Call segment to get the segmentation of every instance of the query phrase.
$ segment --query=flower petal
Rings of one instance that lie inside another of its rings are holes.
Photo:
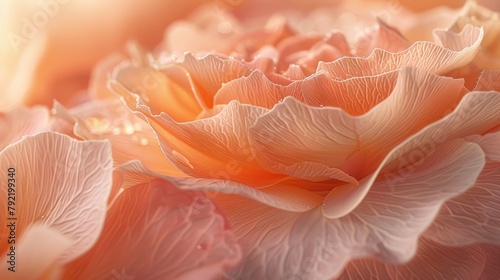
[[[498,209],[500,204],[500,162],[489,162],[482,171],[474,186],[464,194],[452,199],[445,204],[437,216],[435,221],[426,232],[425,236],[445,245],[452,246],[461,246],[474,243],[485,242],[500,244],[500,209]]]
[[[372,176],[383,169],[386,172],[397,170],[399,174],[404,176],[413,173],[414,169],[408,166],[419,162],[425,156],[434,152],[439,145],[457,138],[461,138],[476,134],[482,134],[497,126],[500,122],[500,117],[497,113],[500,109],[500,93],[494,92],[485,93],[475,92],[466,95],[455,111],[448,115],[444,118],[425,128],[396,147],[389,153]],[[363,196],[369,191],[371,178],[369,177],[362,180],[359,188],[351,185],[346,185],[340,189],[332,190],[333,193],[326,198],[325,203],[325,208],[333,209],[323,212],[330,217],[337,217],[345,214],[363,200]],[[393,185],[398,184],[400,179],[399,176],[391,179]],[[338,204],[344,207],[334,206]],[[346,200],[347,196],[351,200]]]
[[[492,91],[492,90],[500,92],[500,70],[484,70],[479,78],[477,82],[477,84],[474,90],[477,91]]]
[[[486,262],[486,256],[480,246],[476,245],[465,247],[446,247],[427,239],[422,238],[419,243],[419,247],[416,256],[408,263],[401,265],[394,265],[377,262],[373,260],[356,260],[350,263],[346,268],[343,274],[336,280],[381,279],[393,280],[402,279],[422,280],[435,279],[451,279],[474,280],[478,279],[482,274],[483,268]]]
[[[154,179],[141,184],[125,189],[109,210],[103,231],[97,243],[89,252],[67,265],[64,277],[68,279],[108,279],[116,274],[127,275],[139,279],[211,279],[237,263],[241,257],[241,250],[232,231],[227,226],[224,218],[218,211],[212,202],[206,196],[199,192],[179,190],[170,183],[159,179]]]
[[[496,245],[486,244],[487,245],[482,245],[483,250],[486,255],[487,258],[486,265],[483,271],[482,278],[479,278],[483,280],[496,279],[498,276],[498,271],[500,271],[500,246]]]
[[[243,184],[228,180],[224,177],[220,179],[180,178],[170,177],[155,173],[148,170],[138,161],[132,161],[121,166],[117,169],[121,174],[119,177],[115,176],[115,182],[122,184],[122,188],[127,188],[131,186],[145,182],[146,179],[151,178],[158,177],[175,184],[177,188],[188,190],[201,190],[211,194],[211,196],[216,196],[220,193],[236,194],[250,198],[275,208],[293,212],[303,212],[308,211],[318,206],[322,203],[323,197],[307,190],[295,186],[287,180],[282,180],[274,184],[258,189]],[[114,189],[120,188],[115,184]]]
[[[139,95],[149,102],[151,110],[156,114],[163,112],[167,113],[173,118],[179,121],[189,121],[194,119],[202,111],[202,105],[194,86],[190,74],[184,69],[175,65],[169,65],[160,70],[154,69],[148,66],[138,66],[131,64],[127,64],[116,68],[111,79],[119,83],[130,91]]]
[[[301,90],[302,81],[296,81],[286,86],[284,86],[274,83],[267,78],[264,73],[258,70],[254,70],[249,76],[233,80],[223,85],[220,90],[216,93],[214,104],[227,104],[234,100],[236,100],[244,104],[249,104],[270,109],[283,100],[286,96],[291,96],[301,101],[303,100]]]
[[[324,70],[334,77],[345,79],[356,77],[372,76],[392,71],[406,67],[415,67],[438,74],[445,73],[453,69],[459,68],[472,61],[478,50],[483,36],[483,30],[479,28],[468,25],[459,33],[454,35],[451,31],[439,33],[443,46],[438,44],[426,41],[418,41],[402,52],[394,53],[379,49],[374,50],[368,58],[360,58],[346,57],[330,63],[319,63],[317,71]],[[445,36],[449,33],[449,37]]]
[[[465,92],[463,81],[434,75],[416,68],[406,68],[400,72],[396,84],[391,95],[367,113],[358,117],[351,117],[338,108],[313,108],[289,98],[265,115],[259,118],[250,130],[250,141],[255,148],[258,161],[270,168],[278,163],[288,166],[304,161],[321,163],[334,168],[338,168],[358,179],[372,173],[391,149],[432,122],[437,121],[457,104]],[[401,122],[408,123],[401,127]]]
[[[179,64],[186,69],[191,77],[206,107],[211,108],[213,105],[213,100],[217,92],[223,84],[235,79],[245,76],[248,76],[252,71],[238,60],[228,59],[223,59],[211,54],[201,58],[196,58],[191,54],[185,54],[183,62]]]
[[[477,145],[461,140],[456,140],[442,146],[433,153],[414,166],[415,172],[407,176],[400,176],[400,183],[395,187],[383,178],[379,178],[360,205],[345,217],[334,219],[324,218],[320,208],[304,213],[292,213],[278,210],[244,198],[226,195],[219,195],[213,199],[227,218],[241,242],[245,258],[230,275],[237,279],[330,279],[339,275],[349,260],[370,257],[380,261],[402,264],[414,257],[419,237],[434,219],[442,204],[450,198],[462,193],[472,186],[484,164],[484,154]]]
[[[393,90],[397,80],[398,71],[394,71],[375,76],[358,77],[342,80],[336,79],[324,72],[309,77],[303,82],[302,89],[305,101],[309,105],[317,107],[324,106],[328,106],[337,107],[342,109],[349,114],[353,116],[361,115],[366,113],[376,105],[381,102],[389,96]]]
[[[118,83],[111,83],[116,92],[124,96],[132,110],[139,110],[147,120],[157,135],[162,150],[167,159],[183,172],[193,177],[210,178],[219,178],[221,173],[227,179],[242,182],[254,182],[255,186],[267,184],[283,177],[283,176],[271,173],[254,163],[253,151],[248,141],[248,131],[258,118],[265,113],[268,109],[243,104],[233,101],[223,108],[221,112],[211,117],[183,123],[179,123],[166,114],[153,115],[143,100],[123,87]],[[258,179],[255,174],[261,174]]]
[[[381,49],[385,50],[389,52],[399,52],[404,50],[410,46],[410,44],[398,30],[390,26],[381,19],[377,17],[377,25],[372,31],[365,34],[360,38],[359,37],[355,44],[356,56],[368,56],[373,50],[377,49]]]
[[[119,165],[134,159],[140,158],[148,168],[162,174],[182,177],[186,176],[168,161],[163,155],[155,135],[148,124],[141,118],[133,114],[128,107],[119,100],[96,101],[82,104],[73,108],[69,111],[57,102],[54,107],[57,116],[65,119],[73,129],[74,134],[79,137],[86,140],[99,140],[106,139],[110,140],[115,165]]]
[[[57,261],[65,252],[69,250],[73,244],[73,240],[64,235],[59,231],[49,226],[39,225],[33,225],[28,228],[23,236],[19,241],[19,245],[15,245],[15,253],[16,255],[14,264],[15,273],[7,269],[12,266],[8,263],[9,257],[5,258],[0,266],[0,277],[3,279],[20,280],[31,279],[59,279],[56,277],[49,277],[50,270],[56,270],[61,266]]]
[[[27,137],[2,151],[0,155],[1,180],[7,183],[9,178],[14,179],[16,199],[17,236],[22,237],[31,224],[36,223],[50,227],[72,241],[71,249],[65,252],[59,259],[63,263],[71,260],[83,253],[91,247],[98,237],[103,224],[111,185],[112,171],[111,147],[107,142],[99,141],[88,141],[80,142],[61,134],[46,132]],[[0,234],[0,252],[5,252],[7,245],[7,232],[3,230]],[[7,205],[8,197],[7,188],[1,188],[0,193],[0,201],[3,205]],[[7,207],[1,207],[0,212],[0,217],[7,217]],[[14,168],[15,172],[6,173],[9,168]]]
[[[34,134],[43,130],[47,130],[50,126],[49,119],[49,113],[47,109],[43,107],[34,107],[30,109],[19,107],[5,113],[0,112],[0,151],[10,144],[20,140],[22,136]]]

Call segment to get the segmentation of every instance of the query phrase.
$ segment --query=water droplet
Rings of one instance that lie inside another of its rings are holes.
[[[149,141],[145,138],[142,138],[141,141],[141,145],[145,146],[148,145]]]
[[[282,103],[283,101],[283,99],[279,99],[278,102],[278,103]]]
[[[320,104],[319,107],[322,108],[325,106],[322,104]]]
[[[198,244],[197,247],[198,250],[206,250],[207,249],[207,245],[205,244]]]
[[[134,131],[134,127],[130,124],[126,124],[124,128],[124,130],[125,134],[129,135],[133,134],[135,130]]]

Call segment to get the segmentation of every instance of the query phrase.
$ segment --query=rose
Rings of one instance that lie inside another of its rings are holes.
[[[463,80],[442,76],[469,65],[478,52],[483,38],[483,29],[466,24],[461,30],[437,30],[437,42],[416,42],[410,46],[398,32],[381,21],[378,28],[361,36],[354,44],[355,53],[342,53],[345,40],[338,32],[323,39],[290,33],[284,25],[251,33],[234,34],[235,41],[209,54],[172,55],[168,49],[160,53],[153,62],[143,59],[119,65],[114,71],[110,84],[113,90],[121,95],[130,107],[144,117],[155,131],[164,154],[175,166],[194,179],[179,183],[177,187],[216,190],[223,193],[213,198],[239,237],[244,251],[244,259],[231,276],[240,279],[276,279],[280,278],[325,279],[338,276],[354,279],[386,269],[388,277],[413,276],[425,279],[440,270],[444,279],[462,278],[462,272],[453,269],[458,261],[469,272],[467,279],[486,277],[494,267],[497,248],[474,245],[482,242],[497,243],[495,220],[481,220],[488,226],[478,226],[465,216],[478,217],[487,210],[490,217],[498,217],[498,213],[486,204],[497,204],[497,196],[480,196],[478,192],[497,192],[498,150],[493,144],[498,138],[500,96],[498,92],[481,92],[498,89],[477,87],[477,91],[466,90]],[[484,72],[478,85],[490,85],[499,72]],[[371,55],[365,58],[341,57],[365,52]],[[456,254],[470,255],[472,258],[454,258]],[[314,263],[313,267],[302,268],[301,263]],[[436,266],[429,265],[428,258],[435,260]],[[351,261],[344,275],[343,269]]]
[[[325,279],[336,276],[350,279],[411,277],[457,279],[495,278],[498,246],[475,243],[498,243],[497,216],[498,156],[499,98],[497,92],[480,92],[484,90],[498,90],[498,71],[483,72],[474,92],[466,91],[461,80],[444,77],[457,69],[466,69],[477,57],[483,37],[482,29],[467,25],[461,30],[438,31],[438,43],[420,42],[410,45],[396,29],[379,20],[377,28],[362,33],[350,47],[341,33],[312,37],[296,33],[283,21],[273,21],[265,29],[246,34],[244,26],[229,36],[234,43],[212,41],[223,48],[181,56],[173,54],[167,39],[152,61],[140,51],[114,69],[110,84],[147,123],[129,115],[114,101],[92,102],[68,111],[56,105],[58,116],[74,126],[74,137],[110,139],[116,165],[138,157],[152,172],[136,161],[122,165],[115,170],[113,187],[107,182],[111,171],[109,148],[104,142],[78,142],[56,134],[48,133],[25,139],[3,151],[1,163],[22,162],[24,171],[46,165],[46,177],[37,185],[54,191],[45,193],[28,183],[23,187],[38,190],[40,198],[22,189],[25,227],[20,231],[23,247],[40,252],[48,251],[41,247],[29,247],[30,242],[53,245],[53,254],[20,277],[54,273],[66,262],[64,277],[72,279],[86,267],[84,278],[132,276],[147,279],[159,274],[169,278],[183,272],[159,270],[182,250],[189,253],[178,268],[205,263],[200,272],[216,263],[210,274],[184,276],[209,277],[236,263],[239,249],[221,215],[225,214],[243,247],[244,259],[228,276],[240,279]],[[174,224],[195,235],[206,219],[214,222],[214,230],[204,237],[223,236],[222,248],[213,243],[191,242],[196,236],[183,237],[179,251],[169,249],[166,240],[179,238],[170,226]],[[57,171],[76,180],[95,173],[95,178],[108,178],[93,186],[63,180],[51,182]],[[71,212],[95,209],[100,221],[91,227],[77,227],[86,221],[86,214],[72,220]],[[156,132],[163,152],[174,166],[165,167],[147,129],[147,124]],[[164,176],[175,167],[193,177],[186,179]],[[133,136],[150,137],[147,145],[133,144]],[[98,199],[90,199],[77,188],[89,189]],[[47,211],[28,205],[48,205],[59,211]],[[192,191],[206,190],[216,204],[216,209],[204,194]],[[20,114],[13,111],[7,117],[17,122]],[[364,54],[372,54],[369,58],[341,57]],[[163,217],[165,222],[158,225],[153,217]],[[98,238],[95,227],[105,227]],[[31,120],[35,122],[39,113],[34,111]],[[343,93],[356,93],[349,100]],[[65,199],[82,202],[65,204]],[[36,161],[22,160],[34,156]],[[157,248],[152,255],[149,246]],[[143,129],[135,130],[137,122]]]

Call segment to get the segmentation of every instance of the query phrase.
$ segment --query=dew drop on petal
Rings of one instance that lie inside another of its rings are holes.
[[[135,131],[133,126],[129,124],[127,124],[126,126],[125,124],[124,130],[125,134],[130,135],[134,133],[134,131]]]

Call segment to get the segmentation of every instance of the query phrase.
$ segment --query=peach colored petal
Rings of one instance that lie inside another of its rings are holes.
[[[477,91],[496,91],[500,92],[500,70],[484,70],[478,80],[476,86],[474,90]]]
[[[175,119],[179,121],[188,121],[194,119],[201,111],[203,106],[191,79],[191,74],[179,66],[173,65],[169,65],[160,70],[152,68],[153,65],[143,67],[130,64],[126,64],[116,68],[110,79],[116,80],[123,86],[132,92],[138,94],[150,104],[152,111],[156,114],[162,112],[166,112]]]
[[[31,224],[36,223],[49,227],[70,239],[72,243],[71,249],[66,251],[58,260],[64,263],[69,261],[83,253],[93,245],[99,235],[104,220],[111,183],[111,172],[112,168],[111,149],[109,143],[102,141],[88,141],[80,142],[63,135],[51,132],[46,132],[27,137],[0,152],[0,168],[5,171],[1,176],[2,182],[8,182],[8,178],[15,179],[16,207],[17,227],[16,235],[21,239]],[[5,252],[7,245],[7,232],[3,230],[0,234],[0,252]],[[0,201],[3,205],[7,205],[8,196],[7,188],[1,188],[0,193]],[[7,207],[1,207],[0,212],[1,217],[7,217]],[[9,176],[7,172],[11,168],[15,168],[15,175]]]
[[[450,246],[461,246],[469,244],[484,242],[495,243],[500,244],[500,211],[498,210],[500,203],[500,162],[496,162],[490,161],[485,167],[473,187],[462,195],[452,199],[445,204],[437,216],[435,221],[427,231],[425,236],[433,239],[442,244]]]
[[[397,145],[429,124],[439,119],[453,108],[453,103],[458,103],[463,94],[463,81],[437,76],[415,68],[407,68],[400,72],[395,88],[390,96],[366,114],[358,117],[351,117],[338,108],[313,108],[288,97],[267,114],[258,119],[250,131],[250,141],[256,152],[256,157],[260,163],[269,166],[279,163],[287,166],[306,161],[321,163],[334,168],[339,168],[359,180],[374,171],[388,152]],[[407,125],[401,126],[403,120]]]
[[[36,279],[58,279],[57,275],[52,275],[50,270],[54,270],[53,266],[58,267],[62,265],[57,260],[74,245],[73,241],[59,231],[49,226],[37,224],[39,225],[33,225],[28,228],[23,236],[15,246],[16,261],[14,267],[15,273],[7,269],[12,266],[8,263],[9,257],[4,257],[0,266],[0,275],[1,279],[17,280]]]
[[[486,8],[479,5],[474,1],[468,1],[467,5],[464,8],[463,14],[456,21],[451,28],[452,30],[459,31],[463,29],[468,24],[484,28],[484,38],[481,45],[487,52],[498,58],[500,55],[500,48],[497,43],[500,36],[500,14],[496,12],[491,11]]]
[[[285,39],[278,44],[277,48],[280,54],[280,60],[278,65],[278,69],[285,70],[288,66],[309,53],[308,50],[323,40],[323,36],[319,35],[311,36],[297,35]]]
[[[371,76],[399,69],[410,66],[441,74],[463,66],[472,61],[478,51],[483,35],[483,29],[468,25],[459,33],[455,34],[451,31],[438,33],[442,45],[425,41],[418,41],[402,52],[393,53],[380,49],[374,50],[368,58],[358,58],[348,57],[329,63],[320,63],[318,66],[318,71],[324,70],[334,77],[345,79],[353,77]]]
[[[301,162],[290,166],[287,166],[279,164],[272,166],[273,170],[280,173],[288,175],[294,178],[298,178],[314,182],[319,182],[328,180],[333,179],[344,182],[353,184],[358,186],[358,181],[354,178],[341,170],[334,168],[330,168],[323,164],[312,162]]]
[[[50,126],[49,117],[49,111],[43,107],[38,107],[28,108],[18,107],[8,112],[0,112],[0,151],[10,144],[20,140],[22,136],[34,134],[43,130],[47,130]]]
[[[358,56],[366,56],[370,55],[373,50],[378,49],[382,49],[389,52],[399,52],[404,50],[410,46],[410,44],[398,30],[390,26],[381,19],[377,17],[377,26],[372,30],[366,34],[363,34],[355,43],[355,54]]]
[[[381,263],[374,260],[355,260],[348,265],[339,280],[378,279],[394,280],[401,279],[426,280],[431,279],[452,279],[473,280],[480,279],[484,267],[486,262],[486,256],[480,246],[476,245],[465,247],[447,247],[423,238],[419,242],[419,247],[416,255],[409,263],[402,265],[394,265]]]
[[[484,245],[482,245],[483,250],[486,255],[487,258],[486,265],[481,276],[480,280],[485,280],[494,279],[498,277],[498,271],[500,271],[500,246],[496,245],[488,244]]]
[[[410,11],[403,11],[390,19],[388,23],[398,27],[398,28],[406,38],[412,42],[421,41],[433,41],[433,30],[441,28],[448,28],[453,25],[453,24],[463,11],[460,9],[454,9],[444,6],[440,6],[430,10],[419,13],[413,13]]]
[[[202,190],[216,197],[220,193],[235,194],[250,198],[275,208],[293,212],[306,212],[320,205],[323,199],[322,196],[295,186],[285,179],[281,181],[263,188],[257,189],[227,179],[224,174],[220,175],[220,179],[214,179],[186,178],[182,179],[160,175],[147,170],[139,161],[132,161],[118,168],[123,175],[116,177],[115,182],[123,183],[122,188],[127,188],[136,184],[142,183],[149,178],[159,177],[176,185],[178,188],[188,190]],[[136,174],[146,174],[147,176],[143,175],[139,176]]]
[[[481,146],[486,155],[487,159],[494,161],[500,161],[500,148],[498,147],[498,143],[500,143],[500,132],[496,132],[494,133],[490,133],[486,134],[483,136],[478,135],[474,135],[467,137],[466,136],[466,140],[476,143]]]
[[[294,63],[299,65],[308,73],[314,73],[320,61],[327,62],[333,61],[341,57],[352,55],[351,49],[343,33],[334,31],[325,35],[323,39],[315,44],[308,50],[299,51],[289,56],[290,64]]]
[[[185,54],[183,62],[179,64],[186,69],[192,78],[197,90],[200,94],[202,100],[206,107],[211,108],[213,105],[213,101],[214,97],[223,84],[235,79],[245,76],[248,76],[251,72],[249,68],[239,61],[231,59],[223,59],[211,54],[201,58],[196,58],[191,54]]]
[[[377,170],[372,176],[360,181],[360,187],[348,185],[332,190],[332,194],[327,196],[324,208],[328,210],[323,212],[328,216],[333,217],[342,216],[362,201],[363,197],[368,193],[374,175],[380,171],[385,173],[398,170],[399,175],[404,176],[410,175],[415,171],[411,164],[416,164],[426,155],[434,153],[437,148],[442,144],[457,138],[461,138],[476,134],[483,134],[500,124],[500,117],[497,113],[500,109],[500,94],[495,92],[486,93],[477,92],[467,94],[456,109],[456,110],[442,119],[430,125],[406,140],[391,151],[379,166]],[[397,185],[401,178],[386,174],[386,178],[393,185]]]
[[[341,108],[350,115],[355,116],[365,114],[376,105],[381,102],[389,96],[393,90],[397,80],[398,72],[392,71],[377,76],[357,77],[349,79],[341,80],[336,79],[325,72],[320,72],[307,78],[303,83],[302,88],[303,95],[306,103],[312,106],[328,106]]]
[[[289,78],[293,80],[302,80],[306,78],[306,77],[300,66],[295,64],[290,64],[288,68],[283,74],[284,76]]]
[[[153,115],[147,105],[137,96],[124,89],[118,82],[113,82],[112,86],[116,92],[122,95],[127,101],[132,110],[136,110],[142,113],[156,133],[164,155],[181,171],[193,177],[214,178],[225,177],[232,180],[249,184],[255,186],[264,186],[274,182],[284,177],[283,175],[273,174],[256,164],[253,149],[248,140],[248,130],[260,116],[266,113],[267,109],[243,104],[233,101],[222,109],[220,113],[211,117],[183,123],[177,122],[164,113]],[[259,174],[258,179],[255,174]]]
[[[83,256],[68,264],[63,276],[68,279],[110,279],[116,274],[125,274],[138,279],[211,279],[220,274],[226,269],[236,264],[241,259],[241,250],[232,231],[228,229],[224,218],[209,199],[200,192],[178,190],[171,183],[158,179],[154,179],[142,184],[131,187],[123,191],[109,210],[101,237],[92,249]]]
[[[500,116],[498,113],[500,110],[500,93],[496,92],[471,92],[464,96],[460,103],[455,110],[438,121],[430,125],[403,143],[394,153],[388,163],[387,169],[392,170],[398,168],[402,168],[406,165],[416,162],[424,155],[435,150],[434,149],[439,145],[456,138],[463,138],[477,134],[481,135],[486,133],[500,124]]]
[[[173,166],[163,155],[156,137],[154,133],[147,122],[132,113],[128,107],[119,100],[109,100],[105,101],[96,101],[82,104],[69,110],[65,109],[62,105],[56,103],[54,107],[56,116],[62,118],[66,119],[76,136],[86,140],[98,140],[107,139],[111,142],[114,164],[119,165],[134,159],[140,158],[145,165],[150,169],[156,172],[167,175],[185,177],[186,175]]]
[[[303,101],[301,90],[302,81],[296,81],[286,86],[279,85],[269,80],[264,73],[258,70],[254,70],[248,77],[244,77],[230,81],[222,86],[214,97],[214,104],[227,104],[234,100],[244,104],[249,104],[270,109],[280,102],[282,102],[285,97],[291,96],[300,101]]]
[[[260,164],[274,170],[277,165],[291,166],[298,163],[307,162],[313,162],[320,163],[333,168],[339,168],[345,160],[357,147],[357,135],[355,129],[355,121],[342,111],[336,108],[316,108],[310,107],[292,98],[285,98],[285,100],[268,113],[259,118],[251,128],[249,133],[251,146],[254,147],[256,158]]]
[[[477,242],[499,242],[498,236],[499,236],[498,230],[500,223],[500,217],[497,208],[500,202],[498,188],[500,184],[500,178],[498,174],[500,167],[499,163],[488,163],[478,179],[474,187],[462,195],[447,202],[437,217],[435,222],[429,229],[425,236],[434,239],[441,243],[452,246],[457,246],[469,244]]]
[[[412,258],[416,250],[418,238],[431,222],[443,203],[450,198],[464,192],[473,184],[484,164],[484,155],[478,146],[458,139],[446,144],[424,159],[423,163],[415,166],[415,172],[409,176],[401,176],[401,182],[393,187],[384,178],[379,178],[360,206],[343,218],[335,219],[328,219],[323,216],[320,208],[304,213],[291,213],[275,209],[247,199],[234,196],[219,195],[213,199],[228,219],[240,241],[244,251],[244,260],[229,275],[234,278],[263,279],[330,279],[339,275],[346,264],[351,259],[371,257],[381,261],[403,264]]]
[[[428,125],[440,119],[454,109],[467,91],[463,85],[463,81],[435,75],[417,68],[406,68],[401,71],[393,91],[389,97],[360,118],[357,127],[361,149],[371,150],[365,153],[361,151],[352,155],[353,169],[358,163],[359,158],[365,158],[367,165],[370,161],[378,162],[394,147]],[[348,161],[345,167],[348,171],[351,167]]]

